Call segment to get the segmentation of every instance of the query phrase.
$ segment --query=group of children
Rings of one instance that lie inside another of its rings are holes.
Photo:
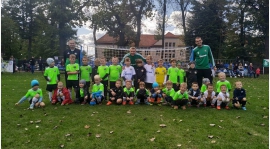
[[[91,68],[88,64],[88,58],[83,56],[81,67],[75,62],[76,56],[71,54],[69,58],[70,62],[66,67],[67,77],[66,88],[63,87],[63,83],[60,80],[60,74],[58,68],[54,64],[54,60],[48,57],[47,62],[49,66],[44,72],[44,76],[47,81],[47,85],[46,89],[49,93],[49,97],[51,104],[56,104],[67,105],[73,103],[84,104],[88,103],[91,105],[102,104],[103,100],[107,101],[107,105],[115,104],[130,105],[143,103],[147,105],[151,105],[155,104],[160,105],[162,104],[171,106],[175,109],[181,108],[186,110],[186,106],[195,106],[200,107],[200,105],[216,107],[219,110],[223,104],[227,110],[230,101],[229,91],[231,90],[230,82],[226,81],[226,76],[224,72],[219,73],[219,80],[216,86],[217,90],[215,94],[213,85],[210,82],[208,78],[204,78],[202,86],[200,90],[196,78],[197,71],[196,71],[194,62],[190,63],[190,67],[187,72],[176,66],[176,60],[174,59],[170,60],[171,66],[167,71],[163,64],[163,60],[158,60],[158,66],[156,69],[149,54],[146,58],[146,64],[144,65],[141,59],[136,60],[136,67],[131,66],[131,62],[129,57],[124,58],[125,66],[121,67],[118,63],[118,57],[112,57],[112,65],[106,67],[106,58],[95,59],[95,67]],[[29,99],[31,110],[35,106],[45,106],[44,102],[42,102],[42,93],[37,80],[32,80],[31,84],[31,88],[27,93],[16,105],[23,102],[24,100]],[[242,87],[242,83],[237,80],[233,96],[233,106],[245,110],[246,96],[245,91]],[[76,100],[72,100],[71,94],[72,88],[74,88]],[[187,83],[185,83],[185,74],[187,77]],[[91,87],[91,94],[89,91],[90,85]],[[92,80],[92,85],[91,85],[90,80]]]

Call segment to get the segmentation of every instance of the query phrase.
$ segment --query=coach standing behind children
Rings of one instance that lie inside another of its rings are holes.
[[[212,84],[212,82],[213,78],[211,70],[209,64],[209,62],[212,63],[213,66],[215,66],[215,64],[214,59],[212,54],[211,49],[208,45],[204,45],[202,44],[203,40],[202,41],[201,37],[196,37],[195,40],[195,42],[197,46],[193,49],[192,54],[191,61],[194,61],[195,59],[195,67],[197,70],[197,79],[199,87],[203,86],[202,85],[202,78],[208,78]]]
[[[80,60],[80,56],[81,52],[80,54],[81,51],[79,49],[75,48],[76,46],[75,41],[72,39],[68,41],[68,46],[70,47],[66,50],[64,52],[63,57],[64,55],[64,60],[65,68],[66,68],[67,65],[71,63],[70,62],[69,58],[70,54],[74,54],[76,57],[75,63],[79,64],[80,67],[81,65]],[[65,80],[67,84],[67,73],[65,69],[65,71]]]
[[[129,50],[129,54],[128,52],[122,59],[120,63],[121,67],[122,66],[124,65],[124,61],[126,57],[129,57],[131,62],[131,67],[132,65],[135,69],[136,67],[136,60],[138,59],[142,59],[144,63],[145,62],[146,64],[146,59],[140,54],[136,52],[136,48],[135,47],[131,47]]]

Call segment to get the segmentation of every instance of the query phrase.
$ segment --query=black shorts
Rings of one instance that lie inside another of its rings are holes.
[[[46,89],[47,91],[51,92],[57,88],[57,84],[47,84]]]
[[[146,83],[145,81],[145,88],[148,89],[152,89],[152,83]]]
[[[89,89],[90,87],[90,81],[86,81],[86,85]]]
[[[79,82],[78,80],[67,80],[67,85],[66,83],[67,88],[73,88],[71,87],[75,88],[78,88]]]

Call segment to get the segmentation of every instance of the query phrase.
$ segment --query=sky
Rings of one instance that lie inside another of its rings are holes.
[[[93,33],[93,29],[89,28],[90,22],[86,22],[86,23],[87,24],[80,28],[76,28],[77,30],[77,35],[81,42],[81,43],[83,50],[87,51],[87,46],[88,48],[88,54],[90,55],[94,54],[94,50]],[[181,12],[179,11],[173,11],[172,9],[169,9],[168,13],[167,11],[167,21],[168,19],[166,26],[165,34],[168,32],[178,35],[182,34],[183,30],[181,28],[181,24],[178,22],[181,22]],[[154,34],[156,30],[158,22],[157,15],[158,14],[157,11],[153,10],[154,16],[155,17],[149,18],[143,18],[142,23],[142,34]],[[107,33],[105,32],[107,31],[98,30],[96,33],[97,39],[98,39]]]

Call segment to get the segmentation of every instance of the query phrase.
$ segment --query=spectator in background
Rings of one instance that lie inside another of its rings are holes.
[[[39,71],[43,72],[43,61],[41,57],[41,55],[38,60],[39,70]]]
[[[23,63],[23,70],[26,71],[27,64],[27,60],[28,59],[24,58]]]
[[[231,62],[230,65],[228,67],[228,73],[229,71],[230,78],[235,77],[236,79],[236,77],[233,71],[233,64]]]
[[[239,76],[238,65],[238,64],[236,63],[233,68],[233,73],[235,74],[235,78],[238,74]]]
[[[240,63],[240,57],[238,55],[235,60],[234,64],[236,64]]]
[[[32,57],[29,61],[31,69],[32,75],[34,72],[35,64],[35,60],[33,55]]]
[[[252,63],[250,63],[250,64],[248,67],[249,78],[250,77],[253,75],[255,79],[255,68],[254,68]]]
[[[244,68],[242,64],[243,63],[239,63],[238,70],[242,77],[244,78]],[[238,76],[240,77],[239,73]]]
[[[10,61],[13,61],[13,73],[15,73],[16,67],[16,61],[14,57],[13,58],[13,54],[12,56],[11,54]]]
[[[256,70],[256,74],[257,78],[259,77],[260,73],[260,69],[259,66]]]

